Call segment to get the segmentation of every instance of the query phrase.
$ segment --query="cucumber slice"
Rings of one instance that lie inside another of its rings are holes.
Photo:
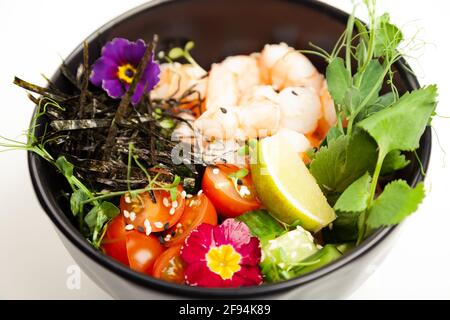
[[[245,223],[249,228],[253,236],[258,237],[262,243],[275,238],[282,234],[286,231],[279,222],[275,219],[265,210],[256,210],[245,213],[235,219]]]
[[[296,271],[297,276],[305,274],[317,269],[328,264],[342,256],[342,253],[333,245],[325,245],[324,247],[314,254],[302,261],[302,263],[306,263],[310,262],[314,264],[305,266]],[[317,261],[316,264],[312,262]]]

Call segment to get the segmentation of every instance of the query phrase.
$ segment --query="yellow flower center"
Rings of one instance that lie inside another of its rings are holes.
[[[136,72],[136,69],[130,64],[125,64],[123,65],[118,67],[117,74],[118,78],[128,84],[132,84],[131,83]]]
[[[223,280],[227,280],[232,278],[235,272],[239,271],[241,268],[240,266],[241,256],[233,247],[233,246],[228,244],[217,247],[211,248],[206,255],[206,259],[208,268],[213,272],[219,275]]]

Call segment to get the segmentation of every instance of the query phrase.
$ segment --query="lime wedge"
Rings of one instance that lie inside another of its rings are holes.
[[[288,224],[297,224],[309,231],[316,232],[331,223],[336,218],[335,211],[331,208],[317,183],[303,162],[300,156],[295,150],[291,142],[282,135],[278,134],[261,140],[251,158],[251,173],[258,197],[271,214],[277,219]]]

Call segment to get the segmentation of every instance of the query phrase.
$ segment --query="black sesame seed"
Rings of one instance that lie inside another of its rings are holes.
[[[159,236],[158,239],[161,244],[165,244],[165,241],[162,236]]]
[[[223,112],[222,113],[226,114],[227,113],[227,109],[222,107],[219,109]]]
[[[138,226],[137,229],[139,232],[144,233],[145,230],[144,229],[142,226]]]
[[[243,181],[241,179],[237,179],[237,184],[239,185],[243,185]]]
[[[174,231],[173,232],[172,230],[171,235],[173,238],[176,234],[176,232]]]
[[[293,90],[291,91],[293,95],[298,96],[298,94]]]
[[[166,222],[164,225],[164,231],[166,231],[169,227],[169,222]]]

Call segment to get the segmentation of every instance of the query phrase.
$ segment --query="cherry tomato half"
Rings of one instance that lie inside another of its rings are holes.
[[[145,273],[151,275],[153,270],[153,266],[156,260],[163,252],[165,248],[160,242],[156,236],[152,235],[148,236],[135,230],[126,232],[126,244],[127,252],[130,268],[139,272]]]
[[[185,264],[180,255],[181,245],[177,245],[170,248],[160,255],[154,264],[153,271],[153,277],[161,279],[167,281],[181,284],[185,284],[184,272],[185,268]]]
[[[132,224],[135,229],[147,230],[147,226],[145,222],[147,219],[150,226],[151,232],[159,232],[171,227],[179,220],[184,210],[185,204],[185,200],[182,195],[183,189],[179,184],[177,199],[174,201],[171,200],[170,193],[166,191],[154,191],[156,203],[152,201],[152,199],[149,193],[141,193],[138,197],[132,198],[128,195],[122,197],[120,201],[120,207],[122,214],[126,217],[125,222],[127,224]]]
[[[202,182],[202,187],[203,191],[211,201],[221,216],[228,218],[236,217],[246,212],[260,208],[261,205],[259,201],[256,197],[256,192],[249,174],[240,180],[235,184],[229,175],[238,171],[240,169],[235,166],[226,164],[228,165],[219,165],[215,167],[208,167],[205,171]],[[244,187],[246,192],[242,192]]]
[[[108,224],[107,229],[103,238],[102,243],[102,248],[105,253],[109,256],[128,266],[129,265],[126,244],[126,236],[125,223],[123,215],[119,214]]]
[[[213,225],[217,225],[217,213],[212,203],[205,194],[202,194],[186,200],[186,204],[184,212],[177,224],[167,231],[165,235],[165,240],[169,235],[170,239],[165,241],[167,246],[182,245],[185,239],[191,232],[194,229],[202,223],[207,223]]]

